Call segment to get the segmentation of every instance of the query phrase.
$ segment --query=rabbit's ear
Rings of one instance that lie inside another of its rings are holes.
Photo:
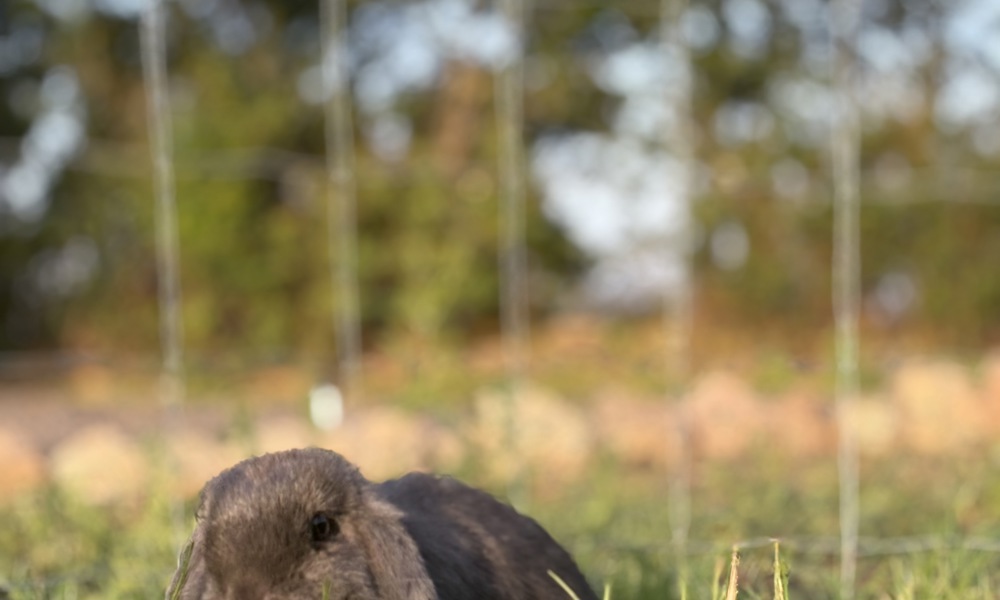
[[[361,543],[373,575],[380,598],[388,600],[437,600],[437,595],[434,586],[428,574],[416,543],[402,525],[401,514],[396,508],[373,495],[368,495],[366,502],[366,522],[362,532]]]

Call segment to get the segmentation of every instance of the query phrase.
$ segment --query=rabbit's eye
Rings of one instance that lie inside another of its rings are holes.
[[[323,513],[317,513],[312,518],[310,524],[311,536],[312,542],[322,542],[327,540],[336,535],[339,531],[339,527],[336,521],[332,518]]]

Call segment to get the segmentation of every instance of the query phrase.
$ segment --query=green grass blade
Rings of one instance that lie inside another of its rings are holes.
[[[779,540],[774,540],[773,586],[774,590],[774,600],[788,600],[787,583],[787,579],[788,575],[787,568],[780,559]]]
[[[170,600],[179,600],[187,581],[190,567],[190,563],[194,547],[194,541],[193,536],[184,547],[181,552],[178,562],[178,574],[175,579],[169,595]]]
[[[547,570],[548,575],[565,591],[572,600],[579,600],[579,598],[575,592],[554,572],[551,570]]]

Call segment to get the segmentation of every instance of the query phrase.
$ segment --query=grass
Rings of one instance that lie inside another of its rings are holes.
[[[170,600],[179,600],[186,584],[189,575],[190,561],[194,548],[194,539],[187,542],[181,552],[179,557],[177,570],[176,585],[170,589]],[[328,588],[324,587],[324,600],[326,600],[328,593]]]
[[[663,476],[650,473],[630,473],[610,462],[594,467],[594,477],[554,499],[537,500],[524,507],[572,550],[590,579],[606,585],[604,596],[634,600],[707,598],[714,600],[802,598],[831,599],[839,597],[836,531],[836,481],[829,465],[796,465],[762,457],[736,465],[699,465],[693,490],[695,505],[687,554],[680,561],[669,542]],[[155,492],[141,506],[90,508],[52,488],[0,510],[0,578],[15,599],[70,598],[160,598],[177,563],[168,507]],[[882,538],[912,534],[931,534],[939,540],[1000,537],[1000,484],[987,460],[923,461],[904,459],[866,466],[862,492],[862,536]],[[1000,586],[1000,552],[963,548],[958,541],[929,548],[885,548],[865,541],[858,569],[858,598],[891,598],[993,599]]]
[[[735,464],[695,464],[690,540],[682,557],[672,547],[666,507],[666,476],[661,473],[628,470],[608,459],[594,465],[589,479],[555,497],[527,494],[522,510],[535,517],[572,551],[585,574],[605,588],[604,598],[636,600],[705,598],[716,600],[809,598],[819,600],[839,598],[839,583],[836,467],[831,463],[801,463],[760,452]],[[1000,552],[962,547],[966,538],[1000,539],[1000,478],[995,477],[995,468],[985,452],[963,458],[931,459],[903,458],[863,464],[861,532],[864,540],[858,566],[857,598],[875,600],[995,598],[1000,586]],[[166,489],[154,486],[147,500],[136,505],[96,508],[82,504],[57,489],[44,489],[0,510],[0,583],[14,599],[160,598],[178,562]],[[893,546],[877,540],[917,534],[931,534],[939,543],[924,547],[914,543]],[[463,476],[475,483],[475,464]]]
[[[610,464],[588,484],[575,491],[568,502],[542,503],[527,509],[555,532],[573,532],[564,539],[593,581],[612,583],[616,597],[643,600],[684,597],[686,588],[692,598],[723,598],[739,589],[739,598],[839,598],[839,553],[835,465],[803,465],[761,455],[737,465],[699,465],[694,482],[691,538],[682,561],[672,549],[665,508],[666,484],[662,480],[625,477]],[[989,461],[972,458],[935,461],[907,458],[864,465],[862,488],[862,554],[858,565],[857,598],[918,598],[991,598],[982,592],[1000,587],[1000,553],[963,548],[960,540],[970,537],[1000,539],[1000,484]],[[928,549],[912,543],[888,544],[885,539],[926,534],[938,543]],[[735,577],[723,577],[733,542],[739,542],[739,562],[728,569]],[[777,548],[770,538],[782,540]]]
[[[713,579],[711,600],[737,600],[739,588],[739,553],[738,548],[734,546],[730,559],[730,570],[725,591],[720,593],[719,581],[723,566],[723,561],[718,561]],[[774,553],[773,576],[773,600],[789,600],[788,589],[788,564],[781,559],[779,550],[780,540],[773,540]],[[580,600],[579,597],[569,585],[553,571],[549,570],[548,573],[565,592],[571,600]],[[611,600],[611,584],[604,584],[603,600]],[[685,595],[683,584],[680,588],[682,599]]]
[[[548,575],[555,581],[571,600],[580,600],[578,594],[557,574],[551,570],[547,570]],[[604,591],[603,600],[610,600],[611,597],[610,592],[610,584],[605,584]]]

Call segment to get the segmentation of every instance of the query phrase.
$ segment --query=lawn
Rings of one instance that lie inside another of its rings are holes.
[[[587,477],[565,489],[540,495],[523,485],[509,491],[520,509],[534,516],[571,550],[598,590],[610,584],[612,599],[712,598],[726,595],[732,548],[737,545],[740,598],[774,598],[775,539],[780,540],[780,562],[788,577],[786,597],[820,599],[839,597],[837,497],[836,465],[822,460],[803,461],[777,455],[763,448],[733,463],[695,463],[692,473],[690,534],[682,557],[671,538],[668,477],[664,473],[624,468],[609,457],[597,459]],[[951,598],[994,598],[1000,586],[1000,524],[1000,482],[993,459],[986,452],[935,459],[900,456],[864,462],[861,492],[862,522],[857,597],[862,599]],[[47,488],[0,509],[0,575],[12,598],[160,598],[174,566],[176,544],[168,493],[160,477],[154,476],[148,496],[138,504],[100,507],[84,505],[56,489]],[[462,467],[464,479],[475,480],[475,464]],[[191,505],[187,505],[181,531],[191,528]]]

